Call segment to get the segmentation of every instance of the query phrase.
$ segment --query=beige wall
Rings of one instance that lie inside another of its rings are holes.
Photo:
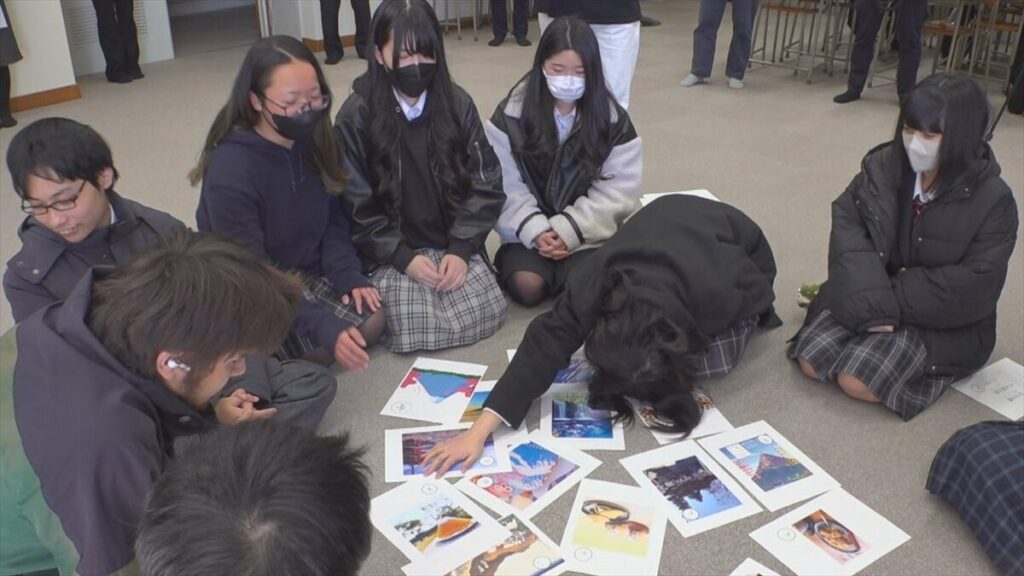
[[[76,84],[60,0],[7,0],[6,4],[23,59],[10,67],[12,79],[12,97],[41,92]]]

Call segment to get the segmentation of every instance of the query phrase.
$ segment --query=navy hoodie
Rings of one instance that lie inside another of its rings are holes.
[[[328,193],[310,160],[310,150],[297,141],[290,150],[270,141],[251,130],[246,129],[229,132],[214,149],[204,177],[196,219],[199,230],[214,232],[239,242],[282,269],[303,274],[307,279],[326,278],[339,296],[359,287],[373,286],[361,272],[361,265],[352,241],[349,218],[343,210],[340,197]],[[292,327],[292,333],[311,340],[319,346],[333,347],[338,334],[351,325],[315,303],[306,302],[301,305]]]

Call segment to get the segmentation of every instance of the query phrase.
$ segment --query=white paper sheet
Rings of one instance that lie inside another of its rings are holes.
[[[509,349],[506,351],[507,357],[509,362],[511,362],[516,353],[517,349]]]
[[[435,445],[448,440],[467,430],[472,425],[460,424],[385,430],[385,482],[401,482],[423,476],[423,469],[420,464],[421,460]],[[509,459],[507,445],[495,440],[493,435],[488,437],[483,453],[469,471],[477,473],[510,471],[511,467]],[[444,477],[463,476],[461,464],[456,464]]]
[[[979,371],[970,377],[952,385],[955,389],[1014,421],[1024,418],[1024,366],[1013,361],[1008,358],[1003,358]]]
[[[592,409],[587,406],[588,388],[585,384],[553,384],[541,398],[541,411],[540,430],[542,435],[563,446],[585,450],[624,450],[625,446],[622,422],[612,422],[610,412]]]
[[[774,511],[812,497],[839,486],[838,482],[817,465],[813,461],[764,421],[760,421],[699,440],[700,445],[720,464],[739,481],[741,485],[770,510]]]
[[[668,519],[684,537],[690,537],[760,512],[762,508],[725,471],[691,439],[619,460],[622,465],[638,484],[657,498],[665,509]]]
[[[706,189],[696,189],[695,190],[681,191],[674,192],[654,193],[643,194],[640,198],[641,206],[646,206],[655,200],[664,196],[677,195],[687,195],[700,197],[715,201],[721,201]]]
[[[561,548],[567,559],[569,570],[596,575],[649,575],[658,574],[665,532],[665,518],[662,504],[658,502],[646,491],[638,487],[587,479],[580,484],[561,543]]]
[[[468,559],[508,538],[511,533],[483,510],[445,480],[415,479],[395,488],[373,499],[371,503],[371,521],[378,530],[405,555],[415,563],[426,561],[445,561],[455,558]]]
[[[780,576],[779,574],[753,559],[748,558],[743,562],[728,576]]]
[[[583,452],[553,443],[537,432],[510,448],[509,456],[512,468],[510,472],[493,474],[467,474],[455,486],[478,501],[501,515],[514,514],[530,519],[561,496],[600,465],[599,460]]]
[[[851,576],[909,540],[910,536],[869,507],[841,489],[837,489],[799,507],[751,533],[751,537],[798,575],[833,576]]]
[[[706,392],[699,388],[695,388],[694,395],[703,410],[701,421],[690,433],[687,439],[694,439],[720,433],[734,428],[720,411]],[[648,404],[634,400],[629,401],[641,423],[649,429],[658,443],[664,445],[683,440],[682,434],[667,433],[651,428],[658,420]]]
[[[474,391],[488,368],[483,365],[422,358],[417,359],[381,411],[381,415],[400,417],[444,424],[453,424],[458,422],[469,402]]]
[[[483,552],[468,561],[454,562],[410,564],[401,569],[408,576],[520,576],[524,575],[537,576],[557,576],[566,570],[566,562],[557,545],[530,522],[514,515],[509,515],[499,519],[499,523],[511,532],[511,536],[502,543]]]

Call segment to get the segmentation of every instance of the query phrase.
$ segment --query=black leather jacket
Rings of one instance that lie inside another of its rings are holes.
[[[370,109],[368,98],[370,88],[368,78],[364,75],[354,81],[353,91],[343,104],[335,119],[335,128],[344,146],[344,169],[350,174],[341,198],[353,221],[353,238],[366,269],[372,269],[388,263],[411,260],[411,250],[406,246],[398,223],[391,220],[374,194],[377,184],[368,156]],[[468,143],[466,167],[471,180],[470,188],[462,203],[448,219],[452,223],[447,235],[452,243],[470,243],[473,251],[484,255],[485,239],[494,226],[505,200],[500,165],[484,133],[477,110],[470,96],[458,86],[454,86],[455,107]],[[395,101],[396,114],[403,113]],[[438,189],[444,191],[441,182],[436,179]],[[431,158],[432,166],[437,161]]]

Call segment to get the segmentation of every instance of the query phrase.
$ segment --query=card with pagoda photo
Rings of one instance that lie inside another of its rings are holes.
[[[724,433],[698,440],[699,444],[748,491],[772,512],[782,508],[810,498],[837,487],[839,483],[765,421],[759,421]]]

